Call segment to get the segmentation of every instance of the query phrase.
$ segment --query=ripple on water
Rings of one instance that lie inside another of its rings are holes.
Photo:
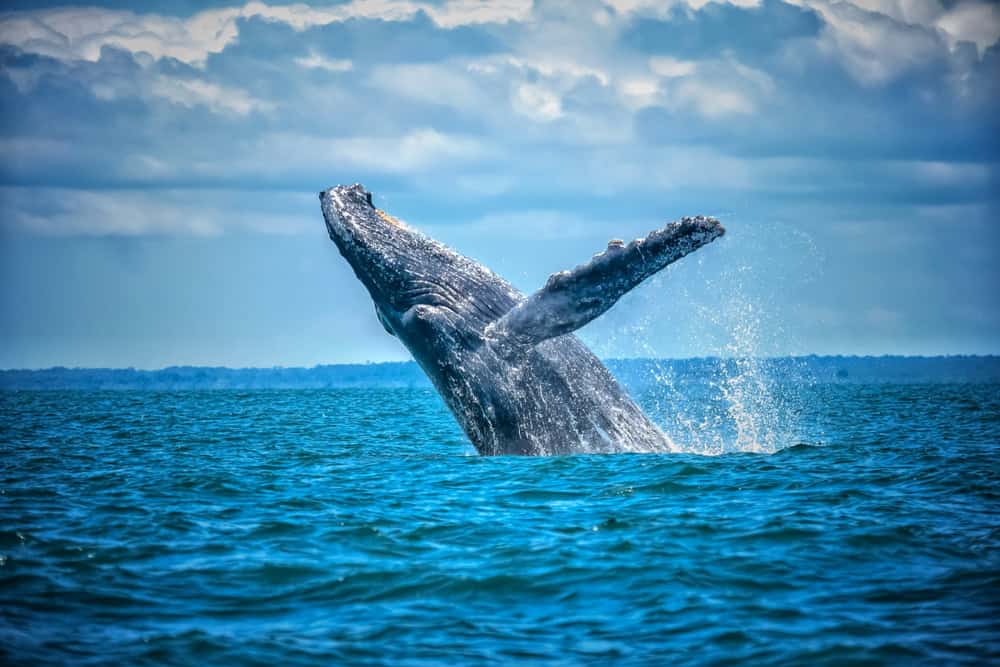
[[[1000,652],[996,590],[1000,587],[997,457],[1000,393],[994,385],[840,385],[805,385],[796,423],[799,444],[768,455],[740,453],[487,459],[467,456],[469,445],[433,392],[422,390],[0,393],[0,657],[11,663],[332,664],[601,664],[846,664],[986,664]],[[719,403],[676,406],[690,415]],[[719,442],[720,434],[702,433],[703,442]]]

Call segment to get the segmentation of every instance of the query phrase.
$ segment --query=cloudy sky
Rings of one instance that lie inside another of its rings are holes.
[[[0,24],[0,367],[218,365],[291,365],[409,358],[405,349],[382,331],[364,291],[325,234],[316,193],[329,185],[361,181],[375,193],[376,204],[496,269],[525,291],[533,291],[549,273],[583,262],[613,237],[630,239],[681,215],[714,214],[730,234],[640,288],[580,334],[602,355],[1000,353],[1000,45],[1000,6],[978,0],[758,0],[450,1],[367,0],[309,5],[253,2],[244,5],[170,0],[66,7],[54,2],[5,2]]]

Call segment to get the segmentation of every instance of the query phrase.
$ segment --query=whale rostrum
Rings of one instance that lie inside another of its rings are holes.
[[[673,442],[643,414],[597,357],[572,333],[608,310],[624,294],[666,266],[724,234],[722,224],[709,217],[684,218],[627,244],[615,239],[589,261],[570,270],[553,274],[541,289],[527,297],[489,269],[434,240],[372,205],[371,194],[360,184],[333,187],[319,194],[328,234],[371,295],[380,324],[405,345],[432,382],[480,455],[514,454],[538,455],[595,452],[671,452]]]

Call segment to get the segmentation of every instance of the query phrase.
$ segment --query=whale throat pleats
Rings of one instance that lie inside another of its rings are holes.
[[[543,287],[519,303],[487,328],[487,339],[507,353],[515,353],[548,339],[574,331],[607,311],[624,294],[663,268],[724,234],[725,230],[717,220],[700,216],[679,220],[627,244],[613,239],[606,250],[594,256],[592,260],[571,270],[552,274]]]

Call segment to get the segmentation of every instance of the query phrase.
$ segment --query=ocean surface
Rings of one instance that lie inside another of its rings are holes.
[[[742,372],[725,378],[662,379],[634,393],[677,443],[677,454],[535,458],[477,457],[434,391],[424,388],[166,391],[0,391],[0,662],[7,664],[332,665],[668,664],[869,665],[996,664],[1000,656],[1000,384],[783,381]]]

